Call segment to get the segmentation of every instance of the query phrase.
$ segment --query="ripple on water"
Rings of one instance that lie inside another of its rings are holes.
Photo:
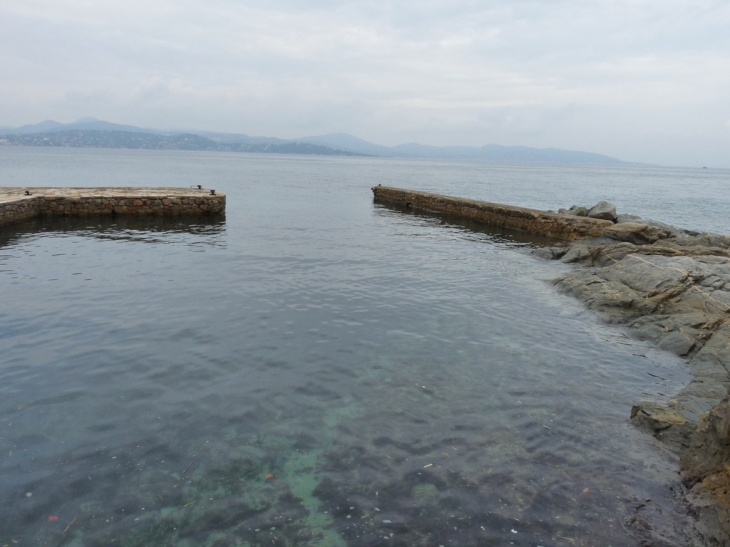
[[[14,539],[32,545],[84,544],[155,545],[381,545],[477,545],[633,545],[621,524],[633,496],[668,500],[668,476],[654,458],[650,442],[625,424],[629,406],[645,392],[669,392],[684,379],[671,370],[678,362],[628,340],[592,319],[541,281],[556,275],[563,266],[540,262],[514,251],[512,242],[431,219],[374,208],[343,170],[329,173],[340,182],[340,204],[323,202],[301,182],[298,163],[280,185],[253,185],[242,200],[232,199],[226,222],[208,226],[181,220],[169,228],[147,223],[35,224],[10,236],[2,250],[3,308],[0,312],[0,479],[0,545]],[[664,384],[645,373],[659,369]]]

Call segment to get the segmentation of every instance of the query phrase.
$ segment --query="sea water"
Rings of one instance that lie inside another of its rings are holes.
[[[370,186],[384,184],[548,209],[609,199],[626,211],[695,229],[726,232],[728,172],[637,167],[514,166],[483,163],[180,152],[0,148],[1,186],[205,186],[228,194],[225,218],[173,219],[104,218],[37,220],[2,228],[0,235],[0,545],[244,546],[639,545],[626,521],[649,498],[669,509],[676,484],[675,463],[659,454],[651,439],[627,423],[631,404],[641,399],[667,400],[688,378],[683,361],[629,339],[621,329],[605,325],[547,282],[568,270],[566,265],[535,259],[525,251],[537,244],[511,234],[469,228],[438,217],[408,214],[373,203]]]

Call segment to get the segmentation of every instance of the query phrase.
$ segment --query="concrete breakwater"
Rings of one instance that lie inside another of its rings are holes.
[[[537,210],[501,204],[383,186],[372,187],[375,202],[398,205],[415,210],[431,211],[449,214],[490,225],[563,240],[575,240],[581,238],[603,235],[606,230],[615,225],[610,221]]]
[[[129,215],[138,215],[167,216],[221,214],[225,213],[226,195],[208,189],[164,188],[138,188],[128,187],[106,188],[89,188],[5,187],[0,189],[0,226],[40,216],[54,216]]]

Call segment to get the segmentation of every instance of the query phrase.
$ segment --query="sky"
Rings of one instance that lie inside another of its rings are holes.
[[[730,167],[730,0],[607,0],[408,0],[390,1],[270,0],[263,2],[240,0],[0,0],[0,126],[16,126],[51,119],[67,123],[86,116],[119,123],[166,129],[197,129],[289,138],[345,132],[385,146],[411,142],[435,145],[525,145],[597,152],[629,161],[667,165]]]

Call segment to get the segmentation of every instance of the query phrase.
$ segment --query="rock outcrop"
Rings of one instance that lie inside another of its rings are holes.
[[[708,413],[702,416],[692,437],[689,448],[682,454],[681,463],[682,478],[690,489],[689,500],[698,510],[698,529],[706,537],[711,538],[721,545],[730,545],[730,470],[730,402],[727,397]]]
[[[694,234],[657,222],[645,223],[629,217],[630,222],[619,222],[607,230],[602,237],[578,240],[569,247],[551,249],[552,257],[581,266],[553,282],[559,289],[582,300],[588,307],[597,311],[609,322],[625,324],[637,338],[653,342],[661,348],[687,358],[693,378],[667,405],[653,401],[639,401],[632,407],[630,419],[634,424],[650,433],[670,450],[680,455],[682,479],[689,490],[687,501],[696,519],[697,532],[711,545],[730,545],[730,403],[727,396],[730,383],[730,237],[714,234]]]

